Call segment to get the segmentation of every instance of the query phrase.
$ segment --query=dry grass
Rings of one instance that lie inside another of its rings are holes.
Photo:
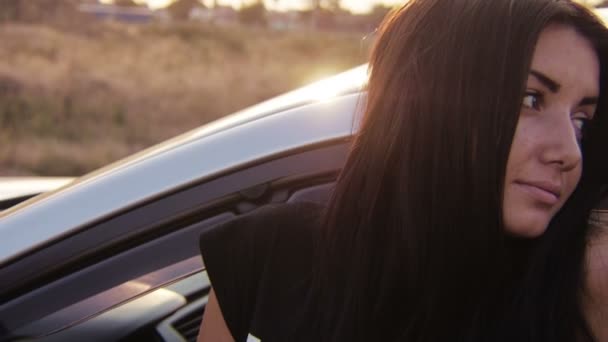
[[[224,115],[310,82],[321,76],[343,70],[364,62],[368,53],[360,35],[343,33],[277,32],[238,27],[222,28],[196,24],[127,26],[114,23],[88,25],[76,31],[42,26],[9,24],[0,26],[0,148],[0,175],[78,175]]]

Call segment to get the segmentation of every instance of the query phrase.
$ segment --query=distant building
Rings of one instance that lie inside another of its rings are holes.
[[[179,21],[193,19],[193,15],[194,16],[198,15],[197,11],[205,9],[206,7],[203,3],[198,0],[175,0],[166,8],[172,20]]]
[[[189,19],[191,20],[195,20],[207,22],[211,22],[213,19],[214,15],[213,10],[208,8],[202,7],[195,7],[190,10],[189,15]]]
[[[78,10],[79,0],[65,0],[61,1],[53,0],[0,0],[0,22],[7,21],[12,21],[34,23],[76,23],[88,19],[86,15],[82,15]]]
[[[238,15],[237,11],[233,8],[229,6],[217,6],[212,8],[195,7],[191,9],[189,16],[190,20],[196,20],[204,22],[207,22],[219,25],[232,25],[238,23]]]
[[[271,11],[267,11],[267,17],[268,27],[272,29],[281,31],[290,30],[290,31],[307,29],[309,26],[309,24],[302,20],[300,13],[293,11],[285,12]]]
[[[118,6],[103,4],[85,3],[78,6],[80,12],[89,14],[99,19],[106,19],[134,23],[145,23],[153,20],[157,18],[158,14],[146,7],[134,7]]]

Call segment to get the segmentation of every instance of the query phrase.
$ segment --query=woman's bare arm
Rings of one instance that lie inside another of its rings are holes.
[[[226,324],[213,289],[210,290],[208,303],[205,308],[203,318],[199,332],[197,342],[235,342]]]

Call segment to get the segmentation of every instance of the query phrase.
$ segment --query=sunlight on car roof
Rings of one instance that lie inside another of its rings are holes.
[[[595,10],[595,11],[602,20],[603,20],[604,24],[608,26],[608,8],[599,8]]]
[[[328,100],[340,94],[342,88],[343,88],[342,84],[355,85],[361,88],[365,86],[367,79],[366,75],[367,65],[366,65],[342,74],[340,78],[327,78],[314,83],[310,86],[302,89],[299,95],[305,98],[309,98],[315,101],[323,101]]]
[[[264,115],[266,113],[271,113],[286,109],[295,105],[299,105],[310,102],[315,102],[328,100],[351,89],[361,90],[367,82],[367,64],[365,64],[331,77],[315,82],[306,86],[271,99],[227,116],[187,133],[192,138],[208,135],[209,133],[246,122]]]

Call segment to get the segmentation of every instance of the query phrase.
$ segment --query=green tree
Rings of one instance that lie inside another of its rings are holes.
[[[327,29],[333,27],[335,24],[335,18],[336,14],[342,10],[341,4],[341,0],[309,0],[310,7],[311,11],[310,22],[312,28],[316,29],[323,28]]]
[[[173,19],[181,20],[185,20],[189,19],[189,16],[192,9],[198,7],[204,7],[204,4],[198,0],[176,0],[170,4],[167,8],[170,14]]]
[[[376,4],[368,15],[369,20],[371,24],[378,26],[386,16],[392,9],[392,7],[380,4]]]
[[[117,6],[128,7],[137,7],[141,5],[133,0],[114,0],[113,3],[113,4]]]
[[[79,14],[77,10],[78,0],[38,0],[34,1],[30,0],[0,0],[0,21],[13,21],[45,23],[56,21],[62,21],[71,20]]]
[[[326,0],[325,2],[325,6],[327,10],[334,12],[338,12],[339,11],[342,9],[340,0]]]
[[[255,25],[266,26],[267,22],[266,13],[266,9],[264,4],[262,0],[258,0],[253,3],[249,5],[243,7],[239,10],[238,15],[239,21],[244,24],[251,25]]]
[[[21,0],[0,0],[0,21],[9,21],[18,20],[21,14],[23,5]]]
[[[325,9],[329,11],[337,11],[341,9],[341,0],[309,0],[310,8],[314,10],[320,10],[321,8]]]

